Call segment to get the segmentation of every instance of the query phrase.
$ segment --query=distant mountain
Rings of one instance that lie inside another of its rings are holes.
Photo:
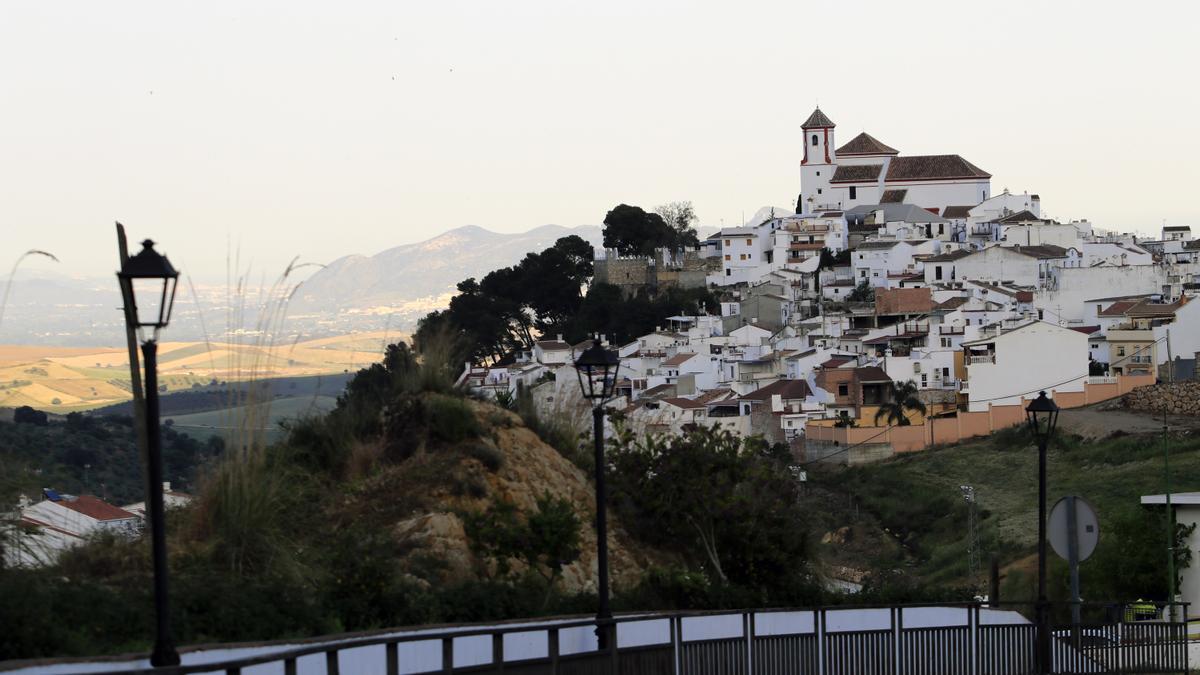
[[[336,260],[304,282],[291,306],[298,311],[331,311],[372,308],[381,306],[418,308],[443,306],[447,295],[454,293],[457,282],[469,277],[480,278],[493,270],[518,263],[528,252],[537,252],[549,247],[560,237],[576,234],[599,248],[603,239],[600,226],[566,227],[547,225],[523,233],[509,234],[499,233],[475,226],[460,227],[423,242],[391,248],[372,256],[350,255]]]

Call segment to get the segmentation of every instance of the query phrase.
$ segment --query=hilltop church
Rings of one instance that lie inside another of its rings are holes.
[[[812,214],[832,210],[847,210],[856,206],[892,203],[912,204],[943,216],[948,208],[959,213],[990,198],[990,174],[956,154],[901,156],[898,151],[864,132],[836,148],[834,123],[818,107],[802,126],[804,134],[804,154],[801,166],[801,190],[796,209],[798,214]]]

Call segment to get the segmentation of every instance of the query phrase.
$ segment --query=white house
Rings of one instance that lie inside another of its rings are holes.
[[[1088,339],[1085,334],[1044,321],[1029,321],[1010,328],[997,327],[974,340],[963,342],[967,378],[963,390],[968,396],[970,412],[987,411],[988,405],[1021,404],[1022,396],[1031,397],[1043,389],[1052,395],[1056,392],[1080,392],[1089,375],[1088,352]]]
[[[947,206],[975,205],[990,197],[990,174],[957,155],[932,155],[906,156],[864,132],[839,147],[835,143],[835,124],[818,107],[802,125],[804,152],[801,164],[801,189],[797,207],[797,213],[814,214],[826,210],[848,209],[863,204],[900,203],[913,204],[940,214]]]
[[[955,269],[959,280],[976,280],[1000,282],[1005,281],[1025,286],[1037,286],[1049,278],[1056,261],[1066,260],[1067,250],[1054,246],[1009,246],[993,245],[964,257],[955,261]]]
[[[35,566],[53,563],[64,550],[82,543],[91,536],[105,532],[126,536],[135,536],[139,529],[141,519],[138,515],[117,507],[91,495],[67,495],[48,489],[43,492],[45,500],[32,504],[23,499],[20,511],[20,522],[11,534],[17,540],[15,546],[5,546],[5,563],[17,566]]]
[[[549,366],[565,365],[572,362],[572,347],[562,339],[562,335],[558,335],[554,340],[539,340],[534,343],[533,352],[534,360],[538,363]]]

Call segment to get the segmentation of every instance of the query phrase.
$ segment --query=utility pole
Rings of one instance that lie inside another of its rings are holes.
[[[1164,403],[1163,410],[1163,434],[1162,438],[1164,455],[1164,472],[1167,531],[1168,602],[1174,603],[1176,596],[1176,580],[1174,554],[1175,532],[1175,521],[1171,498],[1171,488],[1169,458],[1167,408]],[[1171,603],[1169,611],[1171,620],[1175,619],[1175,606]]]
[[[980,568],[981,564],[980,557],[978,527],[978,515],[975,488],[970,485],[961,485],[960,490],[967,504],[968,519],[967,534],[967,561],[968,577],[973,588],[978,589]]]

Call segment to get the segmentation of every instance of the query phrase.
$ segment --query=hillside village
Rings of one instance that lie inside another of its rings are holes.
[[[834,122],[818,108],[802,125],[805,141],[795,214],[764,210],[744,226],[723,228],[693,248],[657,250],[654,256],[628,256],[611,249],[596,251],[594,281],[613,284],[629,295],[670,287],[707,287],[719,294],[720,312],[673,315],[655,330],[623,345],[595,336],[622,358],[613,408],[619,422],[646,433],[678,432],[690,424],[716,425],[788,444],[802,460],[857,463],[988,433],[1023,420],[1023,403],[1045,389],[1064,408],[1097,403],[1162,379],[1193,377],[1200,344],[1200,303],[1189,302],[1200,288],[1196,275],[1200,246],[1188,226],[1164,226],[1158,240],[1100,230],[1084,219],[1064,223],[1044,216],[1041,195],[992,190],[990,174],[958,155],[906,155],[864,132],[839,147]],[[486,396],[513,396],[526,386],[543,413],[563,415],[581,408],[572,360],[593,341],[573,345],[549,334],[505,365],[467,364],[459,382]]]

